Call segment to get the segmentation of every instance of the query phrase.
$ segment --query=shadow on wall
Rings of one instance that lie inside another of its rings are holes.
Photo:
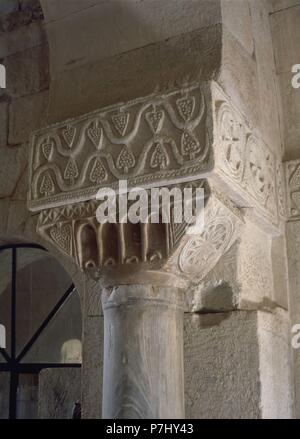
[[[50,66],[51,74],[49,123],[86,113],[97,108],[147,95],[159,90],[171,88],[184,82],[211,78],[217,73],[221,59],[221,49],[220,4],[219,0],[201,0],[194,2],[164,0],[163,4],[158,0],[135,0],[95,1],[66,2],[42,0],[50,49]]]

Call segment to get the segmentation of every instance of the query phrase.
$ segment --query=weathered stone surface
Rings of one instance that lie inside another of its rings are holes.
[[[62,73],[51,82],[50,95],[49,122],[56,122],[72,117],[81,115],[101,107],[127,101],[157,92],[171,90],[184,83],[190,83],[215,77],[220,67],[221,55],[221,27],[217,25],[212,28],[191,32],[178,36],[103,60],[94,62]]]
[[[283,141],[285,149],[284,154],[286,160],[292,160],[300,157],[299,152],[300,124],[300,90],[292,88],[292,81],[293,75],[292,70],[292,66],[299,63],[299,56],[300,32],[299,28],[300,12],[300,2],[278,2],[278,11],[271,15],[271,22],[273,37],[273,41],[276,70],[278,77],[281,94],[283,133]]]
[[[0,148],[0,152],[2,156],[1,161],[0,184],[0,198],[8,197],[12,196],[16,188],[18,182],[27,164],[24,155],[24,153],[21,148],[9,148],[7,146]]]
[[[19,144],[28,141],[31,133],[42,126],[45,125],[46,121],[48,106],[48,92],[46,91],[37,94],[23,97],[12,101],[9,108],[9,144]]]
[[[0,15],[3,15],[8,14],[17,10],[18,10],[19,2],[18,0],[2,0],[0,6]]]
[[[239,284],[241,285],[240,296],[240,306],[243,308],[257,309],[258,304],[262,307],[271,308],[276,305],[272,303],[273,289],[272,262],[271,255],[271,249],[272,241],[269,236],[250,223],[246,223],[245,229],[240,241],[238,262],[239,268]]]
[[[39,375],[39,419],[72,419],[72,415],[75,403],[81,401],[81,369],[68,368],[66,369],[44,369]]]
[[[16,53],[30,49],[34,47],[43,45],[45,47],[47,43],[45,28],[43,26],[40,22],[36,22],[28,25],[22,26],[11,32],[4,33],[0,33],[0,58],[4,58]],[[45,67],[47,69],[48,61],[44,59],[45,63]]]
[[[257,104],[259,101],[259,91],[257,86],[258,82],[257,75],[257,67],[254,59],[240,44],[238,40],[224,27],[222,37],[222,65],[219,82],[223,89],[230,97],[235,105],[247,116],[249,123],[256,127],[260,126],[260,109]]]
[[[0,148],[7,145],[8,131],[8,104],[5,102],[0,102]]]
[[[291,84],[292,76],[291,72],[287,72],[279,75],[279,82],[281,94],[283,124],[284,144],[284,156],[285,160],[290,160],[299,159],[300,156],[299,151],[300,125],[300,101],[299,97],[300,93],[300,89],[294,89]]]
[[[291,355],[291,337],[288,313],[278,308],[275,313],[268,313],[258,312],[258,330],[260,369],[261,400],[260,404],[261,410],[261,417],[264,419],[289,419],[293,418],[294,414],[292,382],[292,372],[290,367]]]
[[[274,12],[289,8],[291,8],[300,4],[299,0],[270,0],[270,1],[272,8],[272,12]]]
[[[289,334],[287,315],[283,310],[275,313],[252,312],[237,311],[237,312],[200,315],[185,314],[185,368],[186,414],[187,418],[212,418],[216,419],[239,418],[270,418],[277,419],[293,417],[292,395],[290,391],[291,385]]]
[[[250,9],[250,5],[253,4],[253,0],[247,4],[246,2],[234,0],[227,0],[221,2],[222,10],[222,23],[226,28],[239,42],[247,52],[251,55],[253,55],[254,49],[254,45],[252,27],[252,23]]]
[[[33,48],[21,51],[10,56],[5,59],[5,63],[7,75],[7,90],[10,95],[14,97],[20,97],[28,94],[32,94],[48,88],[49,83],[48,60],[48,46],[38,46]]]
[[[275,69],[274,56],[272,48],[272,38],[269,17],[266,2],[258,0],[251,0],[250,7],[255,47],[255,58],[257,66],[257,77],[260,102],[260,122],[259,126],[263,137],[274,153],[281,157],[283,149],[279,120],[279,116],[280,98]]]
[[[220,2],[216,0],[199,0],[195,1],[175,0],[164,0],[163,8],[161,2],[154,0],[143,1],[139,0],[115,0],[101,2],[97,5],[89,4],[97,2],[80,2],[75,5],[73,1],[66,7],[57,7],[57,2],[44,2],[47,24],[47,30],[51,51],[55,56],[51,57],[51,72],[56,78],[58,73],[66,69],[72,69],[81,65],[108,59],[108,58],[178,36],[182,34],[213,26],[221,22]],[[89,44],[87,50],[86,43],[88,38]],[[76,9],[81,9],[80,13],[76,13]],[[69,10],[74,12],[66,16]],[[62,17],[60,10],[64,10]],[[78,29],[83,29],[79,33]]]
[[[300,324],[300,250],[300,221],[287,222],[287,253],[288,259],[289,281],[289,299],[290,305],[291,325],[296,325]],[[300,348],[296,349],[293,349],[295,389],[296,396],[295,401],[295,410],[297,419],[300,418],[300,352]]]
[[[286,240],[285,235],[281,235],[283,236],[273,238],[271,251],[272,257],[273,282],[274,286],[273,295],[273,299],[277,305],[287,310],[289,309],[288,296],[288,281],[286,245]]]
[[[0,32],[10,32],[17,28],[21,26],[27,25],[34,21],[39,21],[43,18],[43,14],[38,0],[33,0],[30,2],[24,2],[20,9],[17,10],[5,15],[0,15]]]
[[[186,419],[201,419],[260,418],[260,391],[259,358],[257,330],[257,316],[255,312],[231,312],[201,315],[193,314],[185,314],[184,340],[185,391],[186,407]]]

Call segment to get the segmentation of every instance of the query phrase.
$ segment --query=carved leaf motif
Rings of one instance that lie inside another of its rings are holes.
[[[62,130],[63,137],[65,141],[69,147],[70,149],[72,146],[75,138],[76,130],[76,129],[70,125],[68,125]]]
[[[299,164],[293,173],[292,176],[290,180],[290,184],[291,188],[296,188],[300,187],[300,167]]]
[[[161,110],[154,110],[154,111],[146,113],[145,117],[153,133],[154,134],[161,130],[164,118],[164,112]]]
[[[96,148],[99,149],[101,148],[102,138],[102,130],[100,126],[98,121],[93,121],[87,131],[87,134],[90,139]]]
[[[76,162],[73,158],[70,158],[65,169],[64,174],[64,178],[67,180],[69,180],[70,184],[73,185],[75,181],[79,174],[78,169]]]
[[[49,172],[46,172],[43,177],[41,183],[40,189],[40,193],[44,195],[44,196],[48,196],[53,193],[54,193],[55,187],[53,181]]]
[[[48,138],[41,144],[42,151],[44,156],[48,161],[52,153],[53,149],[53,141]]]
[[[126,131],[129,120],[129,114],[127,113],[118,113],[120,114],[113,115],[111,118],[113,124],[115,128],[121,136],[125,136],[124,135]]]
[[[117,168],[124,171],[124,173],[128,173],[130,168],[134,167],[135,163],[135,158],[133,154],[127,146],[124,146],[119,155],[116,164]]]
[[[200,150],[200,146],[198,142],[194,136],[189,132],[188,131],[184,131],[182,135],[181,142],[181,150],[183,155],[189,155],[189,159],[192,160],[194,159],[196,155]]]
[[[193,113],[195,106],[195,98],[193,97],[188,97],[186,98],[181,98],[176,101],[176,104],[179,112],[182,118],[186,121],[188,121],[191,117]]]
[[[102,161],[98,158],[96,158],[93,165],[91,172],[90,177],[91,182],[98,184],[99,184],[107,178],[107,173],[105,168],[102,163]]]
[[[169,162],[169,158],[166,150],[162,142],[158,142],[160,143],[157,143],[151,157],[150,163],[150,167],[153,168],[159,167],[159,169],[164,169],[168,166]]]
[[[65,253],[70,254],[71,252],[71,240],[72,230],[70,225],[66,225],[62,226],[54,226],[54,227],[50,229],[50,235],[52,239]]]

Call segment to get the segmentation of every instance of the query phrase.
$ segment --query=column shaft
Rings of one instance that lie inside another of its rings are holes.
[[[102,299],[104,312],[104,369],[103,392],[103,418],[133,419],[138,418],[142,419],[179,418],[184,418],[184,387],[183,364],[183,318],[182,295],[180,289],[167,287],[156,287],[148,285],[122,285],[103,291]]]

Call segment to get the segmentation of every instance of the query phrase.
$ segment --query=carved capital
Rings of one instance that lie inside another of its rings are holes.
[[[99,110],[81,117],[40,130],[33,134],[31,146],[31,187],[29,197],[29,210],[39,211],[38,232],[47,240],[54,244],[65,254],[73,258],[82,269],[108,281],[118,273],[119,280],[133,283],[138,276],[147,278],[146,273],[159,283],[165,284],[165,272],[187,283],[197,283],[208,273],[236,239],[243,220],[238,208],[251,213],[250,218],[271,234],[279,232],[281,223],[285,218],[285,193],[282,166],[258,132],[251,127],[242,113],[235,107],[217,84],[213,82],[190,85],[167,93],[153,95]],[[195,185],[210,187],[213,192],[205,191],[208,198],[205,207],[205,230],[199,235],[188,235],[186,223],[176,224],[173,217],[168,224],[98,223],[96,216],[97,202],[95,198],[99,188],[116,189],[120,180],[127,180],[128,189],[139,186],[148,189],[152,187]]]

